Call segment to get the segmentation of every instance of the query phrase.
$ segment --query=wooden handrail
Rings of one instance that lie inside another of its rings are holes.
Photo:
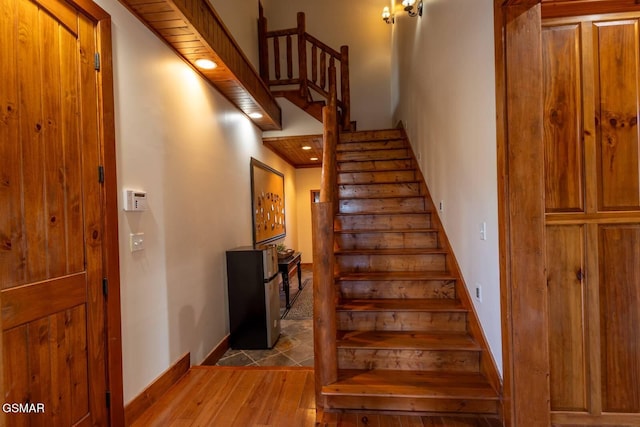
[[[291,85],[295,81],[298,87],[300,97],[310,102],[314,100],[309,91],[312,90],[328,101],[329,97],[329,85],[328,70],[333,66],[340,67],[340,78],[338,82],[340,89],[337,93],[337,106],[340,118],[339,124],[343,130],[351,130],[350,107],[349,60],[348,61],[349,50],[347,46],[342,46],[339,52],[306,32],[305,14],[300,11],[297,15],[297,28],[268,31],[266,19],[261,8],[258,24],[259,41],[260,75],[267,84],[272,87]],[[294,61],[294,49],[292,43],[294,36],[297,40],[297,61]],[[286,53],[284,59],[280,56],[282,49],[281,38],[286,46]],[[281,73],[282,61],[286,62],[287,72]],[[273,53],[273,59],[269,58],[270,46]],[[294,62],[297,62],[297,69],[292,69]]]
[[[334,383],[337,379],[338,372],[337,353],[336,293],[335,286],[334,224],[334,216],[338,206],[337,189],[337,170],[336,151],[339,135],[338,128],[336,71],[335,67],[329,67],[329,103],[323,108],[323,157],[320,196],[320,202],[312,204],[313,277],[314,294],[314,347],[316,398],[316,405],[322,407],[324,402],[321,393],[322,387]]]

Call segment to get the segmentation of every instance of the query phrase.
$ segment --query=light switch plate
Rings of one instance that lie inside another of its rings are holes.
[[[131,252],[139,251],[144,250],[144,233],[133,233],[131,234],[130,235],[130,248]]]

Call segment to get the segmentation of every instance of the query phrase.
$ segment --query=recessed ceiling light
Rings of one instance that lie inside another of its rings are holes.
[[[254,112],[247,115],[253,119],[259,119],[263,117],[262,113]]]
[[[301,150],[311,150],[312,148],[313,147],[307,145],[305,146],[300,147],[303,149]]]
[[[216,68],[217,64],[213,61],[208,59],[203,58],[195,60],[195,64],[196,66],[202,69],[210,70]]]
[[[310,160],[312,161],[316,161],[319,159],[316,157],[311,157]]]

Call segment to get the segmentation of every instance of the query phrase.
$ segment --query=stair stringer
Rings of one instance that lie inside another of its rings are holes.
[[[490,384],[499,396],[503,396],[503,385],[496,362],[491,352],[485,335],[478,317],[473,303],[453,249],[448,238],[437,209],[436,208],[414,152],[413,148],[404,129],[401,130],[404,136],[409,143],[408,147],[412,158],[411,160],[417,175],[417,180],[421,183],[423,194],[426,199],[428,204],[432,207],[431,211],[432,225],[438,232],[438,236],[441,247],[447,251],[448,255],[446,259],[448,270],[457,278],[455,287],[456,295],[468,312],[467,322],[469,331],[472,336],[481,347],[480,368],[480,372],[486,377]]]

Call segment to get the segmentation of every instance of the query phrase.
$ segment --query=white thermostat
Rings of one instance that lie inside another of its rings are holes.
[[[145,211],[147,208],[147,195],[145,191],[134,190],[124,189],[124,211]]]

